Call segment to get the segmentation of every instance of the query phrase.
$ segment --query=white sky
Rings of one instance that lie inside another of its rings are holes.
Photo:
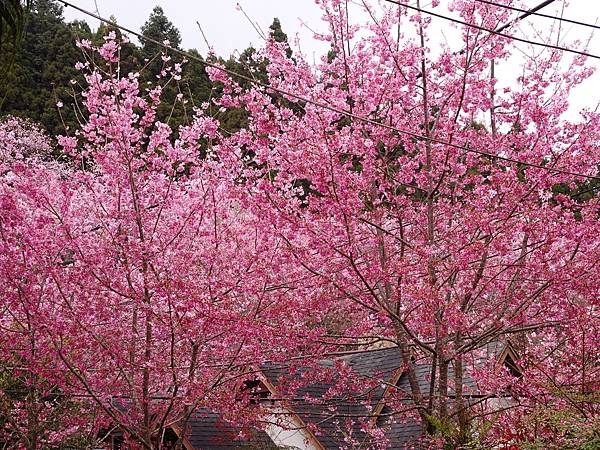
[[[237,50],[242,51],[251,43],[259,47],[261,39],[241,11],[236,10],[237,0],[96,0],[100,15],[104,17],[114,15],[122,25],[138,31],[147,19],[154,6],[160,5],[169,19],[181,31],[184,48],[195,48],[204,54],[208,50],[195,21],[200,23],[210,43],[220,56],[228,56]],[[240,4],[251,19],[257,22],[266,32],[274,17],[279,17],[284,29],[291,41],[297,33],[301,33],[303,42],[310,43],[311,33],[301,26],[302,21],[312,27],[319,27],[321,14],[313,0],[239,0]],[[70,0],[75,4],[90,11],[97,9],[94,0]],[[74,9],[65,8],[64,13],[67,20],[88,18]],[[98,22],[92,19],[88,21],[93,28],[97,27]]]
[[[250,23],[236,7],[238,1],[250,18],[266,31],[274,17],[278,17],[291,42],[298,36],[302,52],[311,60],[327,50],[327,46],[321,42],[313,41],[311,29],[319,31],[325,29],[321,19],[321,11],[313,0],[101,0],[69,0],[81,7],[93,11],[97,9],[102,17],[115,16],[119,24],[138,31],[148,17],[153,7],[158,4],[164,9],[166,15],[181,32],[184,48],[196,48],[204,55],[208,50],[195,21],[200,23],[209,41],[218,55],[226,57],[251,45],[261,46],[261,38]],[[600,0],[557,0],[540,12],[551,15],[559,15],[564,3],[564,17],[589,23],[600,23]],[[575,115],[583,107],[595,107],[600,100],[600,69],[590,79],[576,90],[572,98],[572,107],[569,115]],[[553,21],[545,18],[534,18],[506,32],[538,41],[544,40],[538,33],[546,34]],[[436,47],[447,41],[451,47],[460,46],[455,38],[456,32],[448,22],[434,18],[431,28],[431,46]],[[590,37],[592,29],[564,23],[562,27],[560,45],[569,47],[577,39],[585,41]],[[98,26],[97,22],[70,8],[65,8],[64,14],[67,20],[86,19],[94,29]],[[600,30],[596,30],[596,34],[590,42],[588,52],[600,55]],[[499,78],[505,78],[507,83],[519,74],[512,72],[513,66],[498,70]],[[355,7],[351,12],[350,19],[363,23],[368,18]],[[449,13],[445,7],[450,0],[441,0],[442,7],[434,9],[439,13],[456,17],[456,13]],[[522,0],[522,8],[527,9],[538,5],[543,0]],[[538,48],[519,43],[518,47],[529,53]],[[589,59],[589,63],[600,68],[600,60]],[[422,0],[422,7],[427,10],[430,0]],[[374,5],[378,0],[371,0]]]

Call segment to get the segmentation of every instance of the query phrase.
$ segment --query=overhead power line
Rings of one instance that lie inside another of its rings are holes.
[[[564,18],[546,14],[531,10],[527,10],[512,6],[498,3],[487,0],[475,0],[475,1],[493,6],[511,10],[517,12],[525,13],[527,16],[531,15],[550,19],[572,24],[591,28],[596,29],[600,29],[600,25],[593,24],[585,22]],[[501,31],[500,29],[496,31]]]
[[[556,45],[534,41],[527,39],[503,33],[500,31],[491,29],[448,16],[407,4],[394,0],[383,0],[385,1],[402,7],[445,20],[469,27],[475,29],[523,43],[572,53],[596,59],[600,59],[600,56],[595,54]]]
[[[532,163],[479,150],[465,146],[430,137],[399,128],[364,117],[355,114],[351,112],[322,102],[309,99],[283,89],[274,87],[250,77],[236,72],[216,64],[207,61],[199,57],[179,49],[173,48],[159,41],[132,30],[84,9],[65,0],[58,0],[67,7],[71,7],[88,16],[112,26],[143,40],[164,48],[173,53],[198,62],[206,66],[220,71],[233,77],[295,99],[320,108],[334,112],[364,123],[383,128],[405,135],[462,150],[466,152],[521,165],[525,167],[538,168],[549,172],[558,173],[600,181],[600,176],[588,175],[564,169],[555,168],[536,163]]]
[[[507,23],[495,29],[495,33],[501,32],[510,27],[514,24],[522,20],[537,11],[554,2],[556,0],[546,0],[540,4],[529,10],[524,14],[522,14],[518,17],[513,19]],[[453,53],[453,55],[459,54],[463,54],[466,49]],[[492,59],[492,66],[494,64]]]
[[[557,0],[546,0],[534,7],[526,11],[515,19],[496,29],[496,31],[500,32],[505,30],[512,26],[513,24],[518,22],[528,17],[537,13],[538,11],[555,2]]]

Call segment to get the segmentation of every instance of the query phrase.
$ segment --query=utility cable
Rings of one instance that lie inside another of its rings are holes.
[[[519,20],[526,17],[525,14],[530,15],[537,16],[550,19],[572,24],[591,28],[596,29],[600,29],[600,25],[593,24],[589,23],[566,18],[564,18],[546,14],[531,10],[527,10],[512,6],[498,3],[487,0],[474,0],[478,2],[518,12],[525,13],[524,15],[519,18]],[[501,31],[500,29],[497,31]]]
[[[425,10],[421,8],[393,0],[384,0],[384,1],[413,10],[418,12],[449,21],[492,34],[510,39],[516,41],[529,44],[572,53],[596,59],[600,59],[599,55],[551,44],[543,43],[503,33],[499,31],[491,29],[478,25],[431,11]]]
[[[532,15],[536,14],[538,11],[555,2],[557,0],[546,0],[534,7],[526,11],[517,18],[510,21],[501,27],[496,29],[495,31],[500,32],[505,30],[512,26],[515,23],[519,22],[524,19]]]
[[[110,25],[134,36],[163,48],[173,53],[198,62],[205,66],[218,70],[231,76],[272,91],[295,99],[302,102],[343,115],[347,117],[361,122],[380,127],[422,140],[447,146],[494,159],[519,164],[523,166],[545,170],[549,172],[558,173],[600,181],[600,176],[587,175],[563,169],[550,167],[540,164],[532,163],[479,150],[474,149],[464,145],[455,144],[402,129],[364,117],[355,114],[351,112],[322,102],[309,99],[280,88],[273,87],[268,84],[213,63],[179,49],[173,48],[152,38],[143,35],[73,4],[66,0],[58,0],[67,7],[71,7],[95,19]]]

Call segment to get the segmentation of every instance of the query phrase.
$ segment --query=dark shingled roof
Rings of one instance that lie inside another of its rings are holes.
[[[382,421],[381,425],[387,428],[385,434],[389,444],[388,448],[391,450],[396,450],[429,448],[425,442],[421,442],[423,435],[422,427],[418,419],[412,415],[408,414],[400,417],[395,416],[391,416]],[[388,407],[384,407],[382,414],[385,414],[391,411]]]
[[[203,411],[199,411],[190,418],[186,435],[187,439],[192,446],[194,450],[223,450],[236,449],[259,450],[275,449],[277,448],[269,437],[265,432],[258,430],[250,430],[250,438],[239,440],[238,437],[241,429],[232,425],[221,419],[218,413]]]
[[[415,370],[420,389],[424,394],[429,392],[431,376],[431,364],[421,364],[417,363],[415,366]],[[473,394],[478,394],[479,390],[475,382],[468,374],[464,374],[463,379],[463,391],[464,395]],[[410,387],[407,375],[404,373],[400,378],[397,384],[398,388],[406,392],[410,392]],[[450,364],[448,370],[448,374],[449,386],[448,391],[451,395],[454,391],[453,387],[454,377],[454,373],[452,364]]]
[[[370,403],[377,402],[378,398],[370,399],[361,392],[350,392],[344,393],[346,398],[337,398],[332,401],[314,404],[299,399],[309,397],[313,399],[320,399],[335,385],[331,382],[319,381],[299,388],[295,393],[295,399],[288,402],[289,406],[302,420],[306,425],[318,425],[316,433],[318,441],[327,449],[337,449],[344,441],[345,437],[349,433],[360,440],[364,440],[367,436],[361,431],[360,423],[354,423],[350,430],[345,426],[346,416],[363,417],[369,414],[367,408],[360,401],[366,401]],[[277,386],[280,378],[288,375],[288,368],[274,365],[266,365],[261,368],[270,382]],[[323,360],[318,364],[325,369],[333,367],[333,362],[329,360]],[[313,369],[301,367],[297,370],[300,374]]]
[[[401,391],[410,392],[407,373],[398,373],[402,366],[402,359],[398,347],[392,347],[343,355],[336,359],[345,362],[355,374],[367,380],[381,380],[369,391],[353,391],[351,386],[340,396],[329,401],[308,402],[304,398],[322,399],[334,385],[334,381],[316,381],[299,388],[295,394],[295,398],[288,401],[287,406],[300,417],[305,424],[316,426],[315,434],[319,442],[328,450],[340,449],[348,436],[363,444],[364,448],[369,448],[369,435],[361,430],[360,417],[368,417],[371,413],[366,405],[374,407],[382,400],[386,390],[386,384],[395,382],[395,376],[399,376],[396,386]],[[189,424],[188,439],[196,450],[221,450],[241,448],[262,450],[276,448],[265,432],[254,430],[252,439],[244,441],[236,440],[240,430],[222,420],[217,413],[201,412],[193,416]],[[377,424],[384,430],[391,450],[428,448],[425,442],[421,442],[423,434],[419,419],[412,413],[393,414],[391,408],[385,405]],[[290,375],[290,369],[287,364],[263,364],[261,369],[265,377],[277,388],[280,379]],[[417,362],[415,366],[418,381],[423,393],[429,392],[431,365]],[[505,344],[493,342],[485,347],[487,355],[498,357],[505,348]],[[465,394],[476,394],[480,391],[471,377],[465,374],[464,383]],[[324,369],[335,369],[335,359],[324,359],[317,364]],[[315,369],[310,367],[299,367],[295,378]],[[453,369],[451,364],[447,373],[450,381],[454,378]],[[411,399],[401,400],[410,409]],[[453,391],[452,382],[449,382],[449,393]]]
[[[367,418],[371,414],[364,403],[375,407],[382,399],[386,389],[386,383],[393,382],[402,365],[400,353],[398,347],[392,347],[349,354],[340,357],[355,373],[367,381],[380,380],[384,382],[378,384],[369,393],[349,391],[345,393],[346,398],[341,398],[334,402],[323,404],[313,404],[296,400],[290,404],[291,409],[307,424],[312,424],[318,427],[316,437],[326,449],[338,449],[345,444],[346,437],[350,435],[356,440],[368,446],[370,437],[361,428],[360,417]],[[422,434],[421,427],[418,421],[407,414],[406,417],[394,417],[382,422],[382,426],[387,429],[386,435],[393,449],[418,448],[418,441]],[[297,397],[307,396],[319,399],[333,386],[332,382],[319,381],[300,388],[296,393]],[[274,365],[266,365],[262,367],[264,375],[277,387],[279,378],[288,375],[287,368]],[[334,360],[322,360],[319,365],[324,368],[334,368]],[[419,371],[420,378],[424,376],[424,371]],[[312,370],[308,368],[300,368],[299,371]],[[347,419],[352,423],[348,426]]]

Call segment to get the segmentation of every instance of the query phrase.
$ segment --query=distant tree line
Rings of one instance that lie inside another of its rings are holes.
[[[77,85],[83,81],[75,65],[82,60],[82,54],[76,45],[77,41],[86,39],[97,45],[111,30],[120,35],[118,28],[103,24],[96,30],[92,30],[86,22],[79,20],[68,22],[64,19],[62,6],[52,0],[36,0],[31,3],[29,13],[25,19],[22,40],[16,43],[10,39],[2,40],[0,56],[3,60],[14,57],[14,61],[0,61],[8,66],[8,72],[0,81],[0,116],[8,115],[27,118],[39,123],[50,136],[71,133],[78,128],[83,112],[77,109]],[[180,80],[168,83],[163,89],[161,106],[158,112],[158,119],[167,123],[173,128],[186,122],[191,115],[191,108],[209,101],[220,93],[219,88],[209,79],[202,63],[195,59],[190,59],[183,66]],[[138,45],[132,42],[122,46],[120,73],[125,77],[130,72],[140,71],[141,82],[154,81],[163,68],[162,47],[147,41]],[[160,6],[156,6],[141,29],[142,34],[160,42],[167,40],[172,48],[183,51],[180,32],[167,17]],[[212,55],[208,57],[237,72],[253,76],[263,82],[267,80],[266,64],[257,64],[252,56],[257,52],[252,46],[235,55],[225,59]],[[228,111],[219,118],[225,131],[235,132],[245,125],[245,112]],[[270,28],[270,37],[279,42],[287,42],[287,36],[283,31],[279,20],[275,18]],[[196,49],[186,49],[188,53],[198,58],[203,58]],[[171,63],[180,63],[183,58],[173,53]],[[178,96],[186,98],[187,102],[177,101]],[[64,108],[58,108],[56,104],[63,104]],[[11,51],[16,44],[16,52]]]

